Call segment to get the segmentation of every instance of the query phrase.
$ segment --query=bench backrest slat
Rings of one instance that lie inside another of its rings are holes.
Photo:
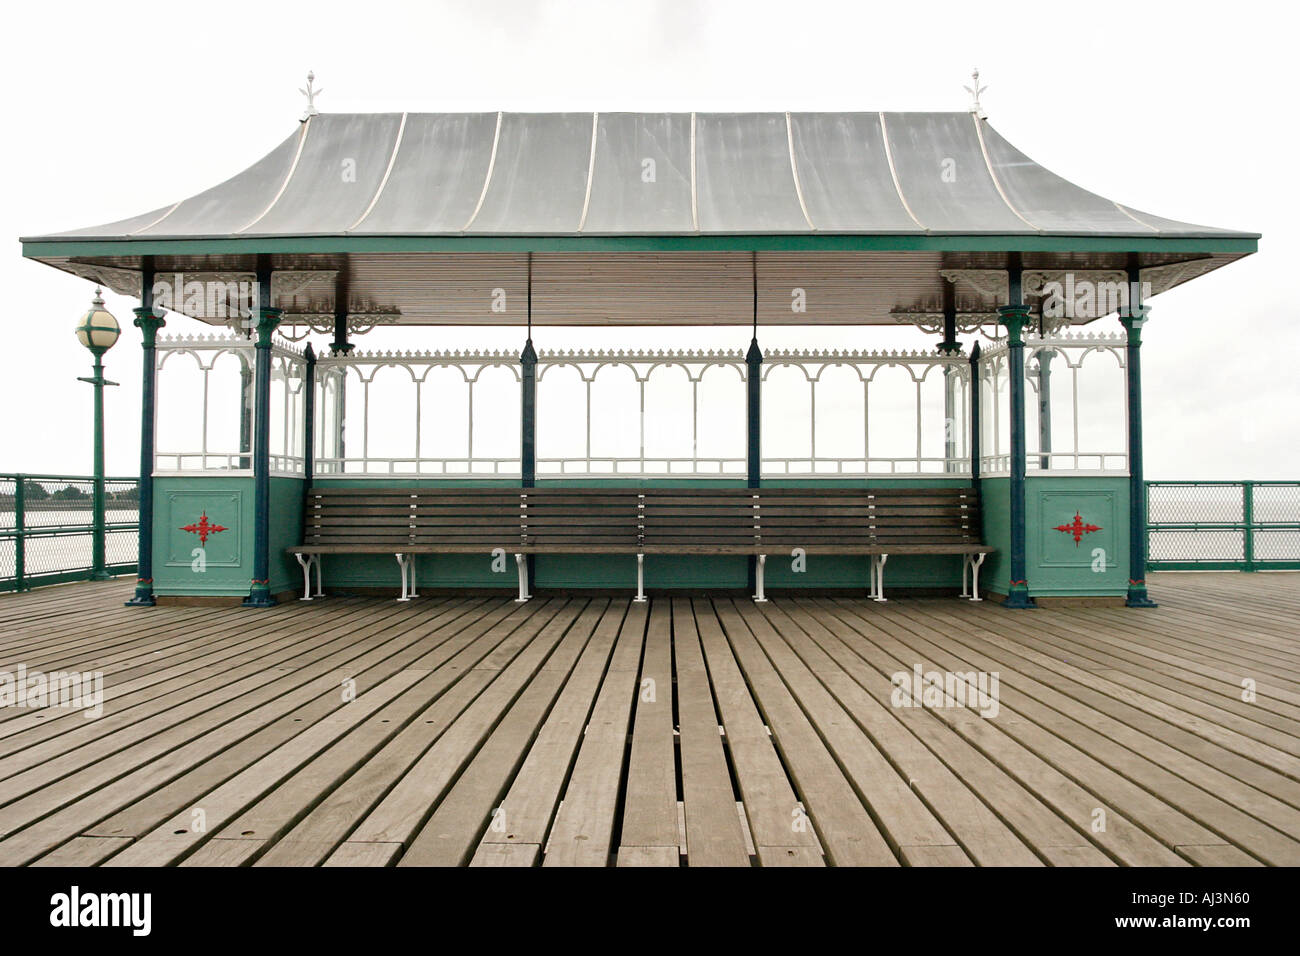
[[[749,553],[800,547],[835,548],[887,547],[892,544],[979,545],[980,525],[978,493],[969,487],[844,489],[748,488],[385,488],[321,486],[310,489],[306,495],[303,544],[335,547],[420,545],[569,551],[689,548]]]

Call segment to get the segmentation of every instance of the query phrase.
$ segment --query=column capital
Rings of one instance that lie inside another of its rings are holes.
[[[273,333],[280,323],[283,310],[273,307],[260,307],[254,310],[254,326],[257,332],[257,348],[266,349],[270,347]]]
[[[135,317],[133,324],[141,329],[143,334],[143,347],[152,349],[156,343],[157,330],[166,325],[163,316],[155,313],[151,307],[138,307],[133,310]]]
[[[1012,346],[1018,346],[1023,344],[1022,334],[1024,326],[1028,323],[1029,319],[1030,306],[1023,304],[1016,304],[999,307],[998,310],[1000,323],[1006,327],[1008,335],[1008,344]]]
[[[1141,346],[1141,332],[1149,317],[1152,308],[1144,304],[1135,305],[1126,306],[1121,309],[1119,315],[1120,323],[1126,331],[1128,336],[1128,345],[1133,346]]]
[[[763,355],[755,337],[751,340],[746,356],[746,361],[748,365],[755,366],[761,364],[763,360]]]
[[[530,336],[526,341],[520,357],[521,363],[530,366],[536,366],[538,359],[537,354],[534,348],[532,340]]]

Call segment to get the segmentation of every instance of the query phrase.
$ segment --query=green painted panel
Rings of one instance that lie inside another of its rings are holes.
[[[1126,594],[1128,558],[1128,477],[1064,475],[1030,475],[1026,480],[1026,553],[1030,593],[1039,596],[1113,596]],[[1009,478],[981,479],[985,543],[998,550],[987,558],[981,573],[981,584],[1004,594],[1009,586]],[[1093,525],[1097,531],[1081,530],[1077,546],[1072,531],[1057,531],[1057,526],[1072,526],[1077,513],[1082,525]]]
[[[251,554],[253,534],[253,482],[251,477],[201,475],[189,477],[162,477],[154,479],[154,591],[160,595],[195,595],[234,596],[247,594],[251,577]],[[200,522],[205,512],[210,524],[220,524],[225,530],[208,534],[206,543],[201,545],[197,534],[182,529]]]
[[[1030,476],[1026,485],[1027,549],[1030,593],[1045,596],[1110,596],[1127,594],[1129,480],[1125,476]],[[1075,541],[1077,523],[1079,542]]]
[[[283,549],[301,543],[302,519],[305,489],[305,481],[299,478],[270,477],[269,525],[268,529],[270,590],[273,595],[286,590],[297,589],[301,587],[301,570],[295,558]]]
[[[987,556],[981,568],[981,586],[1005,593],[1009,589],[1010,569],[1009,559],[1010,539],[1009,491],[1010,482],[1007,477],[981,479],[981,507],[984,543],[997,550]]]

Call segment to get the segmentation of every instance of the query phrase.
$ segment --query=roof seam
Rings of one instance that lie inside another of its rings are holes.
[[[169,209],[156,219],[142,227],[127,234],[127,235],[134,236],[159,224],[169,216],[181,205],[184,200],[177,200]]]
[[[369,204],[359,218],[344,231],[349,232],[354,229],[369,216],[377,204],[388,182],[394,167],[403,139],[408,113],[403,112],[388,165],[375,194]]]
[[[243,227],[237,230],[233,234],[237,235],[244,232],[263,219],[278,202],[286,190],[296,171],[314,117],[310,117],[302,124],[298,146],[288,171],[279,189],[264,211]]]
[[[493,175],[501,130],[503,113],[498,110],[492,148],[483,186],[477,203],[469,219],[462,228],[462,232],[468,231],[484,204]]]
[[[577,230],[580,234],[584,229],[588,213],[592,190],[597,143],[597,137],[600,112],[592,112],[592,130],[589,159],[589,164],[583,206]]]
[[[1131,212],[1125,207],[1112,199],[1113,205],[1129,218],[1138,224],[1151,230],[1158,235],[1161,231],[1156,227],[1144,221]]]
[[[817,228],[811,219],[806,205],[801,186],[796,157],[793,136],[791,114],[786,110],[785,118],[789,156],[794,187],[803,216],[810,229],[816,232]]]
[[[695,232],[699,233],[698,202],[697,177],[696,138],[696,114],[693,110],[690,115],[690,179],[692,227]]]
[[[970,115],[974,124],[982,156],[986,164],[986,168],[999,195],[1007,206],[1018,218],[1032,229],[1041,232],[1042,230],[1020,213],[1012,203],[1006,194],[992,166],[982,131],[981,121],[977,113],[973,112]]]
[[[898,196],[906,212],[916,225],[926,232],[930,231],[913,212],[903,192],[892,154],[884,111],[878,113],[881,128],[882,140],[888,167]]]

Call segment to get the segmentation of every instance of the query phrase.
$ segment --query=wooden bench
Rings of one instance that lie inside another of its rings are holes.
[[[959,555],[963,558],[963,597],[979,600],[978,573],[985,556],[995,550],[981,543],[978,494],[969,487],[915,488],[882,488],[866,489],[803,489],[785,488],[684,490],[651,489],[643,492],[642,553],[712,554],[745,554],[757,557],[755,601],[765,601],[764,572],[767,555],[863,555],[871,557],[870,597],[884,602],[884,568],[890,554]]]
[[[978,497],[971,488],[784,489],[696,488],[382,488],[322,486],[310,489],[306,497],[303,544],[285,550],[295,555],[304,573],[304,600],[312,599],[311,572],[315,568],[315,596],[321,596],[321,554],[393,554],[401,571],[401,602],[419,595],[414,556],[422,553],[514,555],[521,602],[529,599],[526,557],[537,554],[635,554],[637,559],[637,601],[644,601],[644,555],[649,554],[753,555],[756,559],[755,601],[765,601],[764,574],[767,555],[865,555],[871,558],[870,597],[884,601],[884,566],[892,554],[962,555],[964,596],[979,601],[978,575],[984,556],[994,550],[980,543]]]
[[[288,547],[304,571],[304,600],[312,599],[311,572],[315,567],[316,596],[322,596],[320,558],[322,554],[393,554],[401,571],[401,602],[418,596],[415,554],[488,554],[502,558],[513,553],[519,581],[519,601],[528,600],[526,556],[533,554],[635,553],[639,544],[638,489],[385,488],[323,486],[310,489],[306,496],[302,546]]]

